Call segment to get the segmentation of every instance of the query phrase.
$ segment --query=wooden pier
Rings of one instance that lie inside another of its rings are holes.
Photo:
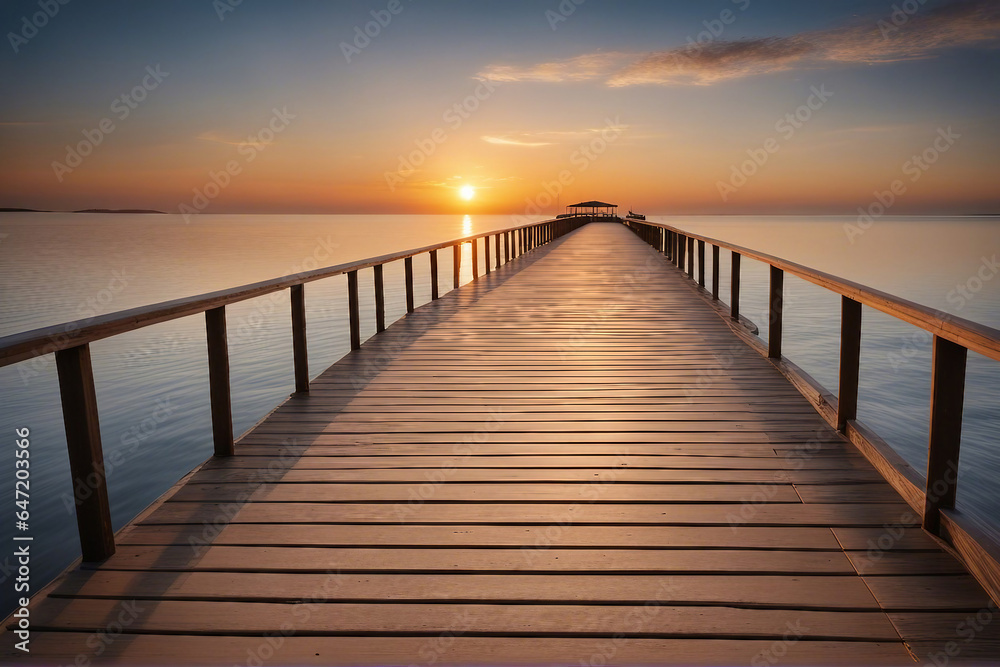
[[[229,449],[224,426],[228,396],[214,390],[217,455],[198,468],[122,531],[90,545],[101,556],[72,569],[35,598],[31,607],[31,654],[17,652],[7,631],[0,657],[19,664],[435,665],[450,664],[714,664],[723,665],[944,664],[1000,662],[1000,617],[984,587],[993,563],[922,528],[925,509],[890,486],[885,454],[849,440],[851,414],[837,431],[837,405],[800,392],[780,356],[756,350],[738,316],[711,299],[720,285],[700,289],[693,267],[696,240],[663,227],[572,223],[514,234],[513,254],[483,238],[490,273],[417,309],[365,342],[318,377],[291,398]],[[212,373],[228,378],[217,352],[225,347],[224,313]],[[304,317],[294,359],[301,370],[305,354]],[[704,241],[700,241],[701,282],[705,286]],[[8,356],[25,358],[25,341]]]

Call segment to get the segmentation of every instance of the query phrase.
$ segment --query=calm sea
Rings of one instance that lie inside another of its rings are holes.
[[[511,226],[507,216],[326,216],[202,215],[188,225],[178,216],[51,214],[0,214],[1,335],[248,283],[309,269]],[[805,264],[1000,329],[1000,218],[884,217],[862,231],[853,218],[828,217],[650,217]],[[203,316],[195,316],[147,328],[92,345],[113,520],[118,529],[212,453]],[[54,362],[51,356],[0,369],[0,426],[12,441],[15,428],[31,429],[31,481],[32,589],[36,591],[80,554]],[[865,308],[859,415],[920,471],[925,468],[930,380],[930,337],[918,329]],[[228,310],[235,430],[248,429],[293,391],[288,297],[286,292],[234,305]],[[1000,516],[1000,400],[1000,365],[970,353],[960,477],[960,506],[987,518]],[[840,297],[789,276],[786,280],[785,354],[836,394]],[[348,351],[345,278],[339,277],[307,285],[311,373],[317,374]],[[766,332],[767,267],[744,260],[742,310]],[[0,489],[11,514],[0,522],[0,544],[13,544],[14,447],[11,442],[0,470]],[[404,314],[401,265],[386,268],[388,319]],[[12,608],[12,548],[0,551],[1,612]],[[361,275],[364,337],[374,333],[370,271]],[[417,299],[421,304],[430,298],[425,262],[418,261]],[[442,289],[450,279],[450,253],[441,253]],[[729,255],[721,256],[722,285],[728,286]]]

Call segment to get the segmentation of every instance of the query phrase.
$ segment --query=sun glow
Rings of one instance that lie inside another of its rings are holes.
[[[459,193],[460,197],[467,201],[471,200],[475,197],[476,191],[474,187],[470,185],[465,185],[460,188]]]

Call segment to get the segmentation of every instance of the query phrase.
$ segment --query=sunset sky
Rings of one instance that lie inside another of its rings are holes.
[[[180,0],[149,2],[98,0],[7,0],[0,9],[4,43],[0,49],[0,206],[64,210],[97,207],[224,212],[550,213],[578,199],[607,198],[649,213],[855,213],[898,180],[903,186],[891,213],[983,213],[1000,211],[1000,4],[994,0],[959,2],[884,0],[535,1],[383,0],[358,1]]]

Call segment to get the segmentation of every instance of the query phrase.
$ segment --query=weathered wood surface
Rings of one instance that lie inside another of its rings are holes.
[[[913,664],[913,659],[998,660],[996,623],[967,640],[962,621],[992,607],[978,584],[920,528],[920,520],[847,440],[826,424],[772,365],[741,342],[713,310],[705,308],[679,270],[621,226],[594,224],[571,234],[426,305],[352,352],[240,441],[233,457],[209,461],[118,536],[118,552],[102,564],[69,572],[32,606],[32,654],[19,654],[6,641],[1,658],[19,663],[426,665],[437,664]]]

